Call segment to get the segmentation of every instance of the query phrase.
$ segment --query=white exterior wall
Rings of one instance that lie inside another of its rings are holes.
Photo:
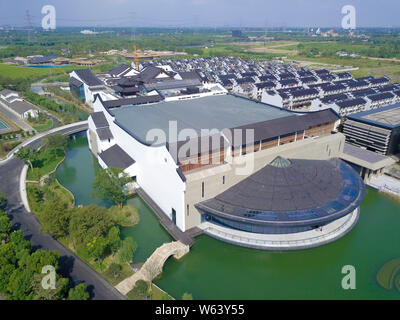
[[[26,119],[30,116],[29,115],[34,118],[37,118],[38,116],[38,110],[37,110],[32,109],[27,111],[23,114],[23,118]]]
[[[74,71],[70,73],[70,77],[73,77],[77,79],[83,83],[84,90],[85,96],[85,102],[92,106],[94,99],[94,95],[87,84],[86,84]],[[97,93],[99,93],[98,91]],[[108,98],[107,100],[109,100]],[[102,97],[103,99],[103,96]]]
[[[91,129],[95,135],[98,148],[98,152],[100,153],[106,150],[115,144],[117,144],[116,143],[115,139],[110,139],[110,143],[108,140],[100,140],[98,136],[96,131],[96,127],[91,117],[89,117],[88,120],[88,125],[89,129]]]
[[[95,111],[103,111],[108,122],[116,143],[137,162],[126,170],[128,174],[136,176],[136,180],[139,185],[172,220],[172,209],[176,210],[176,225],[183,231],[185,231],[185,213],[184,208],[186,184],[181,179],[176,171],[177,167],[172,157],[165,146],[157,147],[147,146],[138,141],[115,123],[113,118],[104,108],[99,100],[95,100],[94,107]]]

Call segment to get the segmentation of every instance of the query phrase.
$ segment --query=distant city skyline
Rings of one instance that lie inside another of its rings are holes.
[[[357,27],[400,27],[397,17],[394,13],[400,11],[400,2],[396,0],[327,0],[323,1],[311,0],[286,0],[276,1],[250,0],[246,1],[238,0],[157,0],[140,1],[134,0],[56,0],[42,1],[22,0],[18,1],[2,0],[0,4],[0,25],[7,25],[19,27],[27,26],[31,23],[35,27],[40,27],[42,18],[41,9],[44,5],[53,5],[56,9],[58,27],[68,26],[127,27],[227,27],[233,28],[258,27],[262,28],[281,27],[319,27],[324,28],[341,26],[342,15],[341,10],[344,5],[353,5],[356,9]]]

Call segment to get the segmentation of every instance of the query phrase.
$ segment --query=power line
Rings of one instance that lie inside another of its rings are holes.
[[[28,42],[31,42],[31,32],[33,28],[32,22],[29,10],[26,10],[25,15],[26,15],[26,19],[28,27]]]

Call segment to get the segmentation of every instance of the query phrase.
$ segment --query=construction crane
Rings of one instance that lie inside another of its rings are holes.
[[[136,45],[133,46],[134,50],[134,60],[137,72],[138,70],[139,72],[139,59],[138,57]]]

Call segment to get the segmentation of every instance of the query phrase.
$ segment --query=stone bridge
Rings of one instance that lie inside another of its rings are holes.
[[[162,273],[162,269],[165,262],[172,254],[175,259],[180,259],[189,252],[189,246],[184,244],[178,240],[174,242],[166,243],[159,247],[154,252],[146,261],[139,271],[135,273],[121,282],[115,288],[120,292],[125,295],[134,288],[135,285],[138,280],[151,281],[155,278]]]

